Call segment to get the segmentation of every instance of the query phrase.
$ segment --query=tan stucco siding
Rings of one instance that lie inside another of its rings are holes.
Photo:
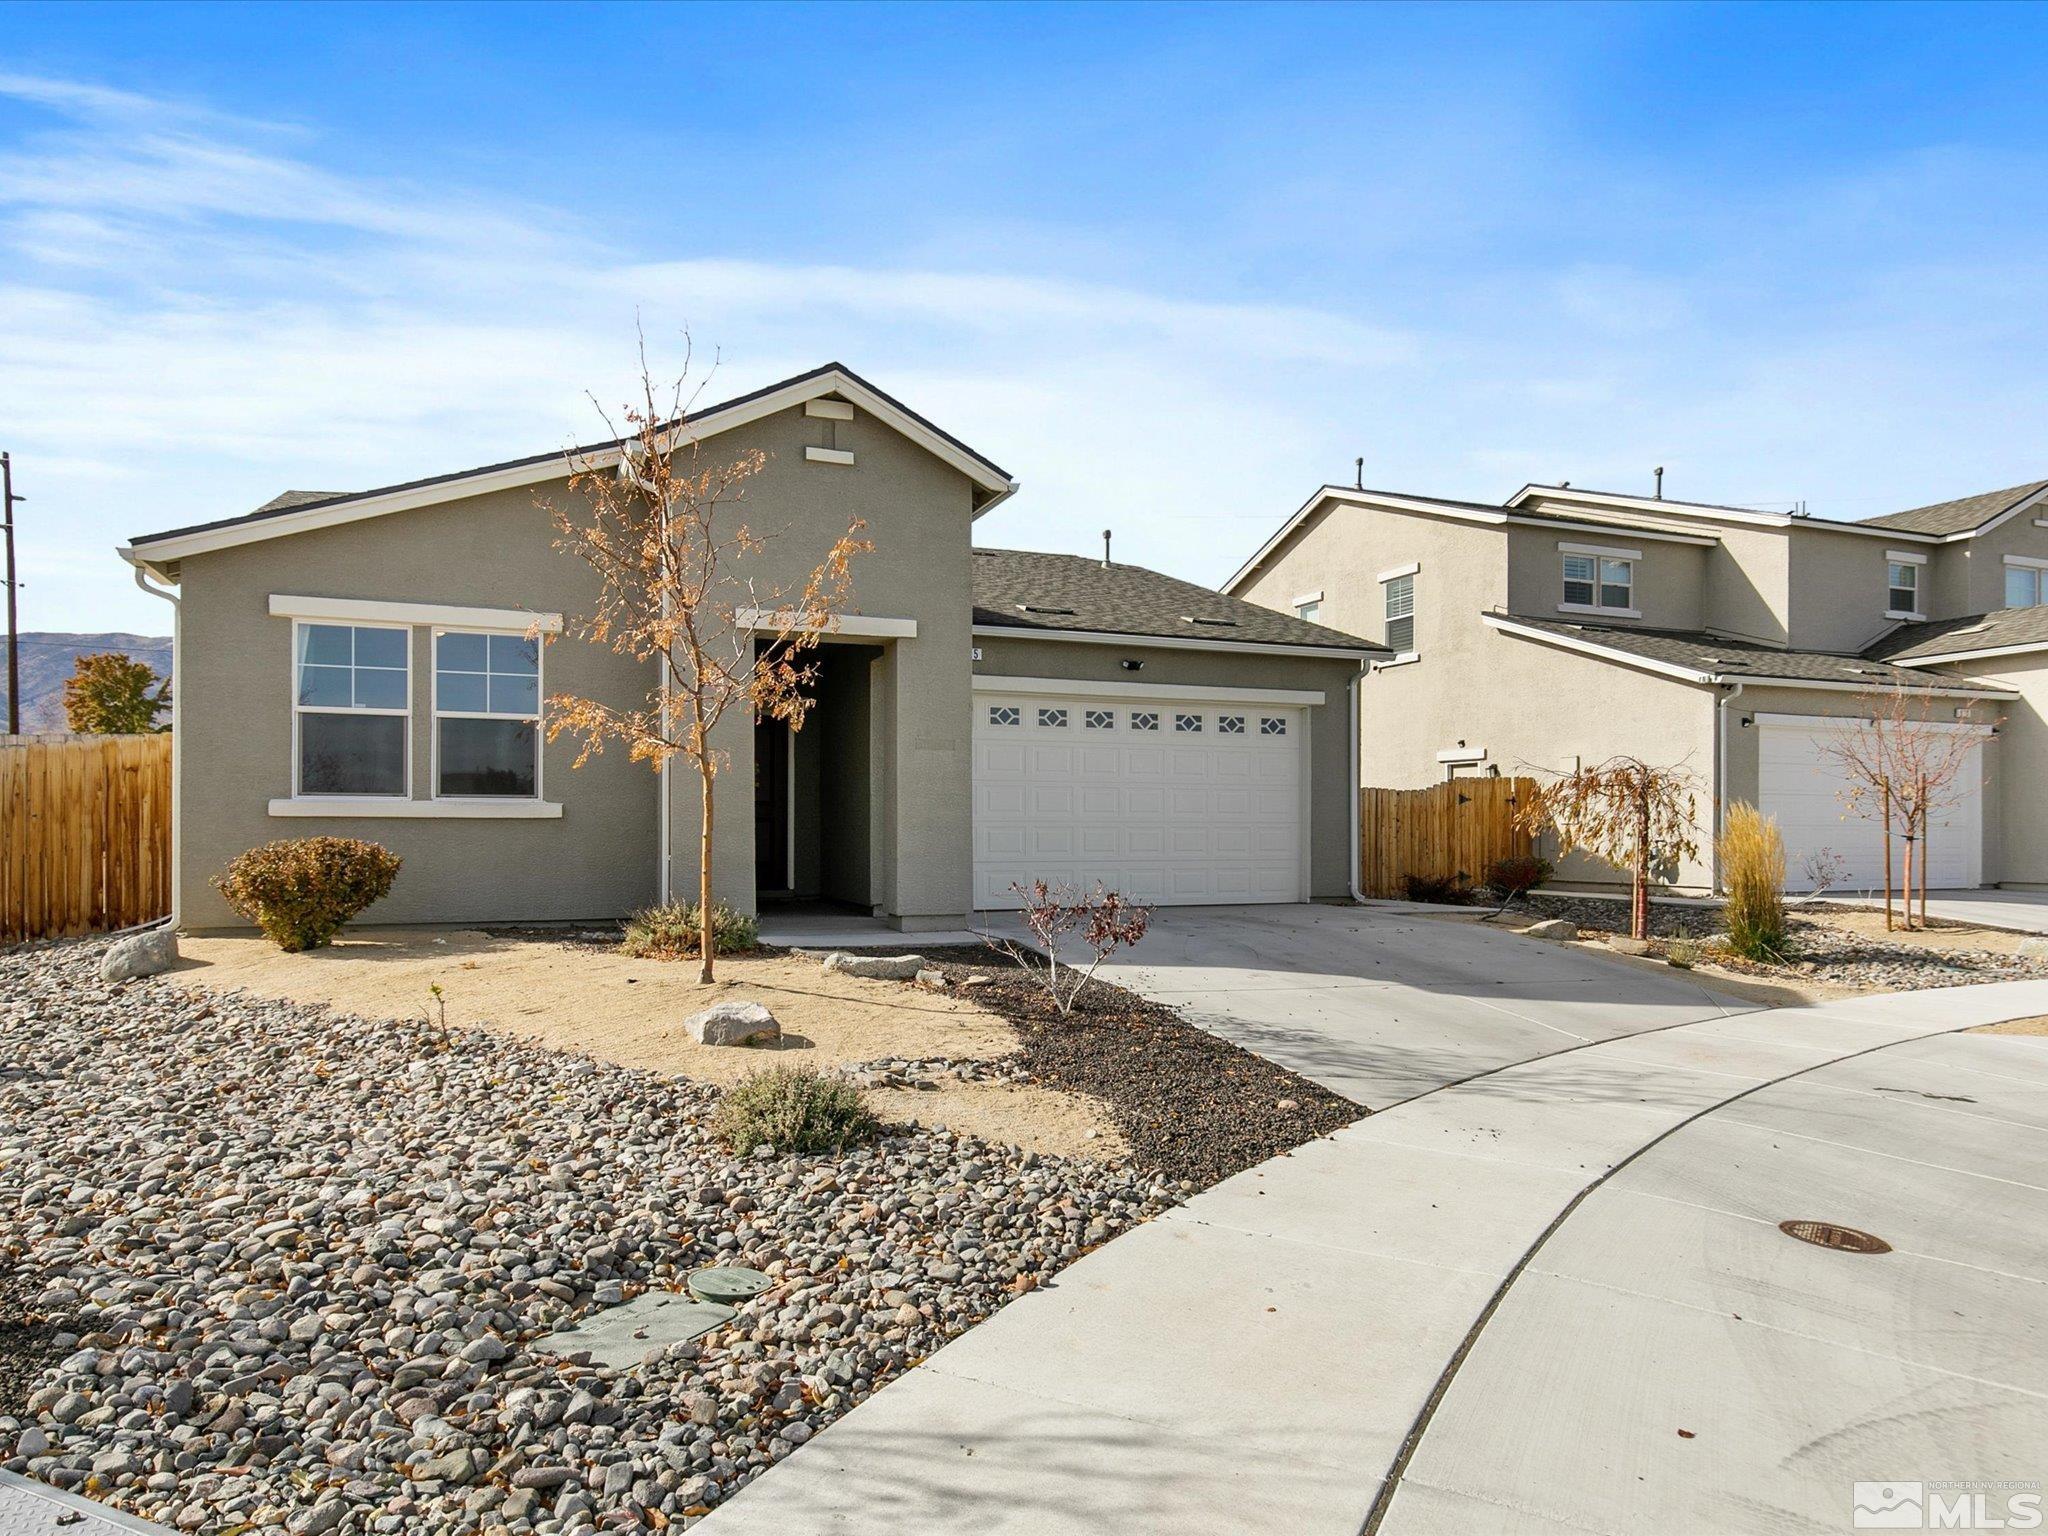
[[[323,834],[367,838],[389,847],[406,861],[390,896],[375,909],[376,919],[397,922],[455,922],[614,916],[653,899],[657,880],[657,792],[654,772],[616,750],[573,770],[575,747],[567,740],[542,747],[542,795],[564,806],[558,820],[407,819],[353,816],[328,820],[271,817],[267,804],[294,791],[292,621],[269,614],[272,593],[561,612],[587,607],[595,590],[586,567],[552,550],[550,524],[529,491],[509,491],[186,558],[180,570],[181,671],[177,700],[180,761],[178,911],[185,925],[204,928],[240,924],[209,882],[235,854],[270,840]],[[548,646],[543,665],[544,688],[630,702],[652,687],[654,672],[577,641]],[[412,797],[431,797],[431,629],[412,629]]]
[[[1790,570],[1795,598],[1790,642],[1793,648],[1841,653],[1857,653],[1900,622],[1887,618],[1889,550],[1895,547],[1905,554],[1937,555],[1935,546],[1892,544],[1869,536],[1836,531],[1811,520],[1794,526],[1790,543]],[[1921,567],[1920,611],[1929,614],[1935,580],[1931,562]]]
[[[1379,574],[1415,563],[1416,649],[1434,653],[1457,641],[1479,612],[1504,607],[1508,597],[1506,545],[1500,525],[1475,524],[1334,502],[1323,504],[1235,593],[1243,599],[1280,612],[1293,612],[1296,598],[1319,590],[1323,595],[1317,622],[1345,633],[1384,643],[1386,634],[1385,597]]]
[[[1978,718],[1999,720],[1999,735],[1987,754],[1985,880],[2028,888],[2048,886],[2048,652],[1949,665],[1935,670],[1956,678],[2016,688],[2016,697],[1976,708]]]
[[[1518,525],[1509,528],[1509,610],[1532,617],[1677,629],[1697,629],[1702,623],[1707,550],[1702,547],[1635,538],[1625,529],[1587,533]],[[1563,612],[1563,546],[1634,550],[1634,605],[1639,618]]]
[[[2005,556],[2011,555],[2048,560],[2048,529],[2035,526],[2036,516],[2048,516],[2048,511],[2036,507],[2020,512],[2000,526],[1968,540],[1937,547],[1937,600],[1942,606],[1929,617],[1957,617],[1995,610],[2005,606]]]
[[[1128,644],[1097,644],[983,636],[976,640],[982,656],[973,668],[977,675],[1056,678],[1133,685],[1169,685],[1306,690],[1323,692],[1325,704],[1307,708],[1310,762],[1310,890],[1315,899],[1339,899],[1349,895],[1355,787],[1351,774],[1351,683],[1359,674],[1355,660],[1218,652]],[[1121,664],[1128,658],[1144,663],[1135,675]]]
[[[1413,664],[1371,673],[1363,689],[1362,767],[1365,784],[1409,789],[1443,781],[1447,773],[1436,754],[1460,748],[1486,750],[1485,767],[1497,766],[1504,776],[1526,774],[1541,780],[1624,753],[1664,765],[1684,764],[1710,785],[1713,768],[1713,691],[1553,646],[1499,633],[1474,621],[1473,643],[1452,657],[1426,655]],[[1620,879],[1613,870],[1576,857],[1560,866],[1563,879],[1606,884]],[[1703,887],[1711,878],[1704,858],[1676,872],[1678,885]]]

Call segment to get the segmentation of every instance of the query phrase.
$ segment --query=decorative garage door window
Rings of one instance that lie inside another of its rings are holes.
[[[1067,711],[1062,708],[1042,708],[1037,711],[1037,720],[1040,727],[1049,728],[1065,728],[1068,722]]]
[[[1130,729],[1134,731],[1153,732],[1159,729],[1159,714],[1151,711],[1132,711],[1130,715]]]
[[[1200,733],[1203,728],[1203,720],[1200,714],[1176,713],[1175,718],[1175,731],[1181,733]]]
[[[1021,725],[1021,710],[1018,706],[994,705],[989,707],[989,720],[992,725],[1006,727]]]
[[[1224,715],[1218,717],[1218,729],[1221,734],[1230,735],[1245,735],[1245,717],[1241,716]]]
[[[1263,717],[1261,721],[1261,736],[1283,736],[1287,734],[1287,720],[1283,717]]]
[[[410,630],[405,627],[300,623],[295,626],[295,792],[302,796],[405,797],[408,792],[410,680]]]
[[[452,798],[537,798],[539,791],[540,643],[523,635],[445,631],[435,634],[435,728],[436,796]]]
[[[1113,729],[1115,724],[1115,714],[1114,710],[1098,709],[1088,709],[1084,715],[1084,726],[1089,729]]]

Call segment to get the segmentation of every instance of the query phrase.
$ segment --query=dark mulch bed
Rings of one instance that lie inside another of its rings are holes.
[[[0,1417],[22,1417],[36,1377],[65,1353],[56,1342],[63,1329],[62,1321],[34,1313],[30,1307],[31,1289],[25,1278],[5,1255],[0,1255]]]
[[[924,950],[928,960],[955,985],[972,972],[992,979],[964,994],[1017,1027],[1023,1040],[1022,1061],[1035,1080],[1052,1087],[1091,1095],[1105,1102],[1139,1163],[1200,1189],[1352,1122],[1368,1113],[1362,1106],[1182,1020],[1174,1010],[1098,979],[1084,992],[1072,1015],[1063,1019],[1037,984],[1000,951],[977,947]]]

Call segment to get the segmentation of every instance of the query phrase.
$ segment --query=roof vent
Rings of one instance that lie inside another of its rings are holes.
[[[1070,608],[1046,606],[1022,603],[1016,605],[1020,611],[1035,614],[1061,616],[1074,616],[1075,610]]]
[[[1217,627],[1237,627],[1237,621],[1228,619],[1197,616],[1183,616],[1183,621],[1202,626]]]

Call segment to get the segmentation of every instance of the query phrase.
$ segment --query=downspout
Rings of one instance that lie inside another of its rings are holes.
[[[1731,690],[1723,694],[1717,704],[1717,738],[1718,758],[1715,791],[1715,837],[1712,865],[1714,894],[1725,894],[1718,839],[1725,828],[1727,797],[1729,746],[1729,725],[1728,706],[1742,695],[1746,685],[1742,679],[1734,680]]]
[[[1360,781],[1362,753],[1362,684],[1367,674],[1370,660],[1362,659],[1347,689],[1349,697],[1349,892],[1354,901],[1365,901],[1361,883]]]
[[[138,561],[133,566],[134,580],[139,589],[170,604],[173,610],[171,686],[171,825],[170,912],[162,924],[175,931],[179,924],[180,880],[183,819],[181,800],[184,735],[179,722],[184,676],[182,658],[182,607],[180,598],[168,589],[150,584],[147,567]]]

